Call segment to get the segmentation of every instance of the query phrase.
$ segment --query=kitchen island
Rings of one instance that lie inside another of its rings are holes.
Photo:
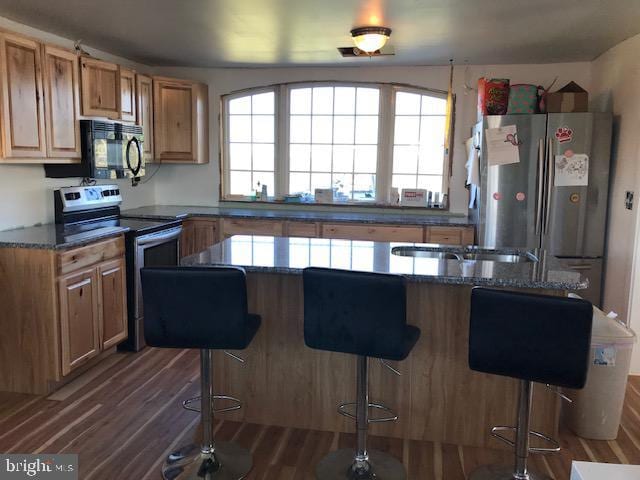
[[[478,285],[557,295],[587,287],[587,281],[577,272],[565,269],[559,261],[541,251],[526,252],[508,249],[497,252],[478,249],[424,244],[399,244],[342,240],[257,236],[234,236],[182,261],[183,265],[226,265],[242,267],[246,269],[250,312],[262,315],[262,326],[249,348],[241,354],[247,361],[242,365],[222,353],[215,355],[216,392],[236,396],[244,402],[243,410],[224,414],[226,418],[268,425],[335,431],[353,431],[354,425],[335,411],[339,403],[355,399],[355,356],[313,350],[304,346],[302,270],[309,266],[398,274],[407,277],[408,322],[423,330],[419,342],[406,360],[392,365],[403,374],[397,377],[378,362],[371,362],[370,375],[371,400],[386,403],[400,415],[397,423],[371,424],[371,433],[406,439],[421,439],[461,445],[498,446],[489,434],[490,426],[514,423],[518,381],[469,371],[467,364],[468,322],[471,287]],[[533,428],[556,436],[559,419],[559,398],[542,386],[535,390],[533,409]]]

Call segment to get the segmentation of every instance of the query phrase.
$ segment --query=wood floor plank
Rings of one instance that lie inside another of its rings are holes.
[[[78,453],[80,457],[80,478],[91,480],[159,479],[161,466],[169,451],[191,442],[200,442],[199,414],[182,409],[181,401],[199,394],[199,358],[197,350],[164,350],[148,348],[137,354],[123,354],[106,367],[87,374],[49,398],[28,395],[0,393],[0,451],[63,453]],[[317,431],[242,423],[225,419],[222,414],[213,421],[216,441],[234,441],[253,451],[254,467],[246,480],[315,480],[315,466],[324,455],[338,448],[355,448],[355,434]],[[370,449],[386,452],[404,463],[410,480],[464,480],[471,471],[481,465],[494,463],[513,465],[513,452],[497,444],[495,449],[403,440],[371,435],[368,444]],[[567,480],[573,460],[640,464],[640,377],[630,377],[627,387],[620,431],[617,440],[599,441],[578,438],[564,426],[560,430],[559,439],[563,449],[560,454],[530,457],[530,465],[557,480]]]

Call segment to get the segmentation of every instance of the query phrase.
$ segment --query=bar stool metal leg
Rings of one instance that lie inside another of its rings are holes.
[[[201,413],[201,420],[203,431],[203,439],[200,446],[193,444],[185,446],[170,454],[165,461],[162,470],[163,480],[242,480],[252,467],[252,457],[249,451],[233,443],[222,442],[218,443],[213,441],[213,378],[211,350],[203,349],[201,353],[201,390],[202,394]]]
[[[532,382],[521,379],[519,387],[518,411],[515,442],[505,441],[515,447],[515,466],[513,467],[495,465],[481,466],[470,474],[469,480],[552,480],[549,476],[528,470],[528,457],[530,451],[556,451],[556,449],[530,449],[530,421],[533,386]],[[537,436],[545,439],[550,440],[537,432],[531,432]],[[504,441],[506,440],[500,435],[494,435],[498,438]],[[495,427],[495,429],[503,430],[508,427]]]
[[[369,417],[368,366],[368,357],[359,355],[357,367],[356,435],[357,439],[357,449],[343,449],[332,452],[323,458],[319,463],[316,469],[316,480],[406,480],[406,471],[401,462],[386,453],[367,450],[368,424],[372,421]]]

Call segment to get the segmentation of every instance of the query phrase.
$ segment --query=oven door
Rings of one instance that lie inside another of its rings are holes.
[[[178,226],[173,228],[150,234],[140,236],[135,239],[134,266],[134,273],[135,277],[134,288],[134,315],[135,319],[140,319],[143,315],[143,306],[140,270],[145,267],[162,266],[177,266],[179,262],[179,238],[183,227]]]

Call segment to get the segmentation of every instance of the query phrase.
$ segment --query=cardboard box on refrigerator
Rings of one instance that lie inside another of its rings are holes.
[[[548,93],[545,98],[546,110],[549,113],[563,113],[588,112],[588,92],[574,82],[571,82],[556,92]]]

